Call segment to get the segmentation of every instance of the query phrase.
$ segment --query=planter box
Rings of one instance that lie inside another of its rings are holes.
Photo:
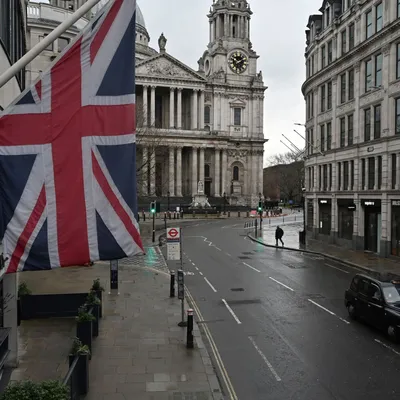
[[[93,337],[97,337],[99,334],[99,312],[100,306],[98,305],[92,305],[92,315],[96,318],[92,323],[92,333]]]
[[[99,313],[99,318],[102,318],[103,317],[102,302],[102,292],[104,291],[100,290],[99,291],[95,291],[96,295],[99,299],[100,300]]]
[[[92,330],[92,321],[85,321],[83,322],[77,322],[77,338],[81,341],[83,345],[87,345],[90,351],[91,354],[92,350],[92,339],[93,335]],[[91,359],[91,355],[90,353],[89,359]]]
[[[71,391],[77,392],[81,395],[86,395],[89,390],[89,355],[79,355],[78,361],[76,365],[74,370],[71,375],[72,383],[70,381]],[[71,368],[76,356],[74,355],[69,355],[69,367]]]

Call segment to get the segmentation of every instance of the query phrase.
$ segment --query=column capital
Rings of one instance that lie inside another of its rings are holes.
[[[150,85],[152,90],[155,90],[156,89],[156,85],[152,85],[154,84]]]
[[[177,89],[178,93],[181,93],[183,89],[184,88],[178,87]]]
[[[202,89],[197,88],[193,88],[193,92],[198,92]]]
[[[174,92],[176,89],[176,87],[170,87],[170,92]]]
[[[144,84],[141,86],[147,90],[149,86],[148,84]]]

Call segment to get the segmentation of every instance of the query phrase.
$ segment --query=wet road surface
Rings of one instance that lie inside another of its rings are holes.
[[[269,399],[274,400],[366,400],[379,398],[387,400],[398,399],[400,394],[400,346],[393,344],[385,335],[362,323],[351,321],[344,306],[344,292],[349,286],[351,278],[357,271],[344,265],[313,255],[266,247],[248,240],[243,229],[243,222],[232,220],[201,224],[183,229],[184,268],[188,273],[185,282],[204,318],[200,323],[206,325],[211,333],[233,387],[232,394],[226,398],[249,400]]]

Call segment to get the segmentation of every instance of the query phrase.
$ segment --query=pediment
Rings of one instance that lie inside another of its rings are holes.
[[[239,98],[234,98],[233,100],[229,102],[231,107],[246,107],[246,102],[242,100]]]
[[[139,62],[136,66],[136,75],[149,77],[166,78],[166,79],[175,78],[196,81],[202,81],[206,80],[202,76],[192,69],[173,57],[165,53],[163,53]]]

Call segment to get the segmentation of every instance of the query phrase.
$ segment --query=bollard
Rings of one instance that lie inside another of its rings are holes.
[[[284,216],[283,218],[283,224],[284,222]]]
[[[177,219],[180,219],[180,214],[179,211],[176,215]]]
[[[168,212],[169,218],[170,221],[171,219],[171,212]]]
[[[240,218],[241,214],[240,215],[240,211],[238,211],[238,218]]]
[[[193,218],[195,218],[195,211],[193,211]]]
[[[143,220],[145,223],[146,217],[146,215],[143,211]]]
[[[176,212],[174,212],[174,218],[173,218],[175,221],[176,217]]]
[[[188,308],[187,313],[187,348],[194,348],[193,326],[193,310]]]
[[[228,217],[230,217],[230,211],[228,211]]]
[[[208,216],[208,212],[206,210],[205,214],[205,218],[209,217]]]
[[[246,215],[248,219],[250,214],[248,210],[246,214]]]
[[[175,272],[172,270],[170,274],[170,298],[175,297]]]

